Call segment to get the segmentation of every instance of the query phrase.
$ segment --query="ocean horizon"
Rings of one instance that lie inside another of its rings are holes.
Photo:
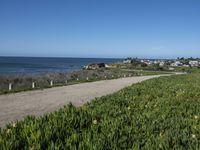
[[[85,65],[93,63],[113,63],[123,60],[119,58],[86,58],[66,57],[18,57],[4,56],[0,56],[0,75],[22,75],[39,74],[53,72],[61,72],[65,73],[74,71],[82,69]]]

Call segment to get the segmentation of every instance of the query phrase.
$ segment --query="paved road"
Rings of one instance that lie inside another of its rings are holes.
[[[2,127],[6,124],[10,122],[22,119],[28,115],[34,115],[38,116],[43,114],[46,112],[51,112],[56,110],[62,107],[70,102],[76,106],[80,106],[87,102],[91,101],[96,97],[100,97],[117,91],[127,86],[146,80],[153,78],[159,77],[164,75],[156,75],[152,76],[147,76],[135,77],[123,78],[111,80],[106,80],[94,82],[78,84],[74,85],[60,87],[56,87],[42,90],[30,91],[11,94],[5,95],[0,95],[0,126]]]

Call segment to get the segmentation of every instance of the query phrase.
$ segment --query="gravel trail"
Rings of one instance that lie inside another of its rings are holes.
[[[103,96],[118,91],[123,88],[142,81],[166,75],[155,75],[153,76],[148,76],[132,77],[108,80],[86,83],[79,84],[52,88],[41,90],[29,91],[23,92],[4,95],[0,95],[0,127],[2,127],[6,124],[10,122],[23,119],[26,115],[34,115],[38,116],[43,114],[46,112],[51,112],[56,110],[62,107],[70,102],[76,106],[80,106],[94,99],[94,98]]]

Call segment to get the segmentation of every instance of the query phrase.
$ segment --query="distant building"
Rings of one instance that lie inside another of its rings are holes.
[[[148,65],[148,66],[153,64],[153,62],[149,60],[141,60],[140,62],[145,64]]]
[[[197,61],[189,61],[189,64],[193,67],[198,67],[200,63]]]
[[[174,67],[180,66],[184,65],[179,61],[175,61],[175,62],[170,65]]]
[[[157,64],[161,62],[157,60],[156,60],[152,63]]]
[[[160,65],[161,67],[165,65],[165,63],[166,62],[162,61],[159,63],[159,67]]]
[[[184,64],[183,67],[189,67],[191,65],[188,65]]]
[[[133,61],[131,59],[127,59],[122,62],[125,64],[129,64]]]

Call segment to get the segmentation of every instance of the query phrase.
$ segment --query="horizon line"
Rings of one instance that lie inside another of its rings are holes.
[[[160,57],[161,58],[154,56],[156,57],[140,57],[136,56],[132,57],[133,56],[121,57],[89,57],[91,56],[87,57],[81,56],[83,57],[77,56],[17,56],[9,55],[11,56],[7,55],[0,55],[0,57],[12,57],[27,58],[77,58],[78,60],[78,58],[82,59],[80,58],[87,59],[124,59],[131,58],[146,59],[166,59],[164,60],[168,59],[172,59],[183,58],[181,57],[186,58],[192,58],[190,57],[194,58],[198,58],[199,57],[195,57],[189,56],[188,57],[182,56],[178,56],[175,58],[176,57],[171,58],[173,57],[169,58],[171,57],[166,58],[168,57],[164,58]]]

